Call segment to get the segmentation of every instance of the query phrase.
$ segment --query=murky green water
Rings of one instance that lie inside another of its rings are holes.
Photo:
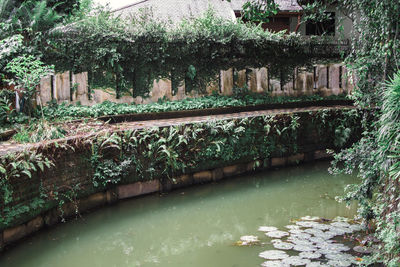
[[[330,176],[327,172],[328,163],[323,162],[315,165],[306,165],[232,179],[213,184],[198,186],[173,192],[163,196],[154,195],[122,202],[114,206],[105,208],[85,216],[81,219],[64,224],[40,233],[0,255],[0,267],[57,267],[72,266],[76,267],[97,266],[109,267],[114,266],[214,266],[218,267],[249,266],[258,266],[264,261],[258,257],[258,253],[266,249],[259,247],[237,247],[232,245],[243,235],[262,235],[256,230],[259,226],[264,225],[282,227],[288,224],[291,219],[309,215],[331,218],[338,216],[354,217],[356,207],[347,208],[334,200],[334,196],[342,194],[344,186],[357,180],[352,176]]]

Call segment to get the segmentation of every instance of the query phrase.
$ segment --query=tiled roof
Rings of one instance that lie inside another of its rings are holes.
[[[209,7],[213,8],[218,16],[228,19],[235,19],[234,11],[238,11],[242,9],[243,4],[249,0],[231,0],[231,2],[224,0],[135,0],[129,5],[115,10],[115,12],[125,15],[138,12],[140,9],[149,8],[153,10],[155,16],[165,19],[170,19],[174,22],[182,20],[185,17],[197,17],[203,14]],[[297,11],[301,9],[296,0],[276,0],[279,5],[281,11]]]
[[[196,17],[200,16],[210,8],[208,7],[212,7],[218,16],[231,20],[235,19],[235,15],[230,3],[226,1],[216,0],[143,0],[141,1],[137,1],[134,3],[125,7],[115,10],[115,12],[123,15],[127,15],[138,12],[139,10],[149,8],[153,11],[154,15],[162,19],[170,19],[174,22],[182,20],[183,18],[192,17]]]
[[[301,7],[298,5],[296,0],[276,0],[276,2],[279,6],[279,9],[282,11],[296,11],[301,10]],[[237,11],[241,10],[244,3],[248,2],[250,0],[231,0],[231,5],[234,10]],[[218,1],[222,1],[220,0],[215,0]]]

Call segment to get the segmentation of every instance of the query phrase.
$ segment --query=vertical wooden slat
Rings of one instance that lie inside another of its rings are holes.
[[[54,93],[55,87],[55,80],[54,75],[51,75],[51,83],[50,81],[51,85],[51,99],[54,100],[55,98],[55,91]]]
[[[328,90],[330,87],[330,81],[329,68],[329,64],[326,68],[326,73],[327,71],[326,78],[326,83]]]
[[[222,74],[221,76],[222,71],[219,71],[218,79],[219,91],[220,95],[222,92],[222,76],[221,78]]]
[[[116,80],[115,78],[116,86],[116,99],[120,99],[121,95],[121,78],[119,73],[117,71],[116,76]]]
[[[317,80],[316,76],[317,68],[315,65],[313,68],[313,77],[314,85],[314,89],[317,89]]]
[[[293,90],[296,90],[296,83],[297,73],[297,69],[296,67],[293,71],[292,84],[293,82]]]
[[[71,70],[69,73],[70,90],[70,101],[73,101],[73,93],[74,95],[73,88],[74,88],[73,81],[73,74]]]

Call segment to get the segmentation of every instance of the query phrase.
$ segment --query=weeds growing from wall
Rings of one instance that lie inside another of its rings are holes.
[[[314,143],[335,149],[339,149],[357,139],[359,135],[360,125],[358,120],[364,111],[350,109],[346,110],[329,110],[317,112],[254,117],[239,119],[230,119],[165,127],[134,130],[127,129],[111,133],[103,132],[74,140],[68,143],[50,142],[35,150],[13,155],[2,156],[0,164],[1,178],[1,198],[4,205],[0,207],[1,215],[0,225],[6,228],[51,208],[59,207],[61,217],[66,204],[72,202],[76,215],[78,211],[77,199],[89,192],[97,192],[112,188],[116,185],[158,179],[162,182],[170,181],[182,174],[227,166],[236,163],[258,161],[268,167],[270,158],[292,155],[304,150],[304,137],[311,136]],[[84,153],[89,164],[88,181],[83,184],[77,183],[73,186],[61,185],[52,182],[50,178],[40,174],[46,169],[51,174],[54,169],[58,167],[58,161],[65,157],[64,153],[72,153],[76,150]],[[37,185],[36,194],[29,203],[23,200],[13,189],[18,188],[19,195],[31,188],[19,187],[21,182],[25,185]],[[348,129],[352,132],[344,134],[336,129]]]

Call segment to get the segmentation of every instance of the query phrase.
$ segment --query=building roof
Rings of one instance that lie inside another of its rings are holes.
[[[234,11],[238,11],[242,10],[242,5],[250,0],[231,0],[231,2],[224,0],[135,0],[131,4],[113,11],[127,17],[130,14],[135,13],[142,9],[150,8],[156,17],[163,19],[170,19],[174,22],[180,21],[184,18],[191,17],[196,17],[200,16],[210,8],[208,7],[212,7],[218,16],[228,19],[234,20],[235,16]],[[276,0],[279,6],[280,10],[284,12],[289,11],[298,11],[302,8],[298,5],[296,0]]]
[[[276,2],[279,6],[280,11],[286,12],[287,11],[298,11],[302,9],[301,6],[299,6],[296,0],[275,0]],[[242,6],[247,2],[250,0],[231,0],[231,6],[235,11],[239,11],[242,10]],[[220,0],[215,0],[218,1],[222,1]]]
[[[235,15],[230,3],[226,1],[218,0],[139,0],[129,5],[113,11],[124,16],[129,16],[129,14],[136,13],[143,9],[151,9],[155,17],[163,19],[169,19],[173,22],[181,21],[183,18],[194,17],[199,17],[209,9],[209,7],[213,8],[217,16],[228,19],[233,20],[235,19]]]

